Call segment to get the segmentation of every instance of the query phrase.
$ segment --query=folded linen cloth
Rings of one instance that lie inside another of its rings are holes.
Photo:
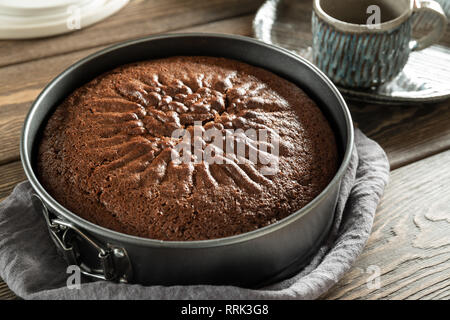
[[[146,286],[98,281],[82,283],[79,289],[68,288],[66,284],[68,276],[64,260],[59,256],[49,235],[42,215],[34,210],[31,201],[32,188],[28,182],[20,183],[8,198],[0,204],[0,276],[17,295],[25,299],[314,299],[319,297],[337,283],[350,268],[362,251],[370,234],[376,209],[389,178],[389,164],[385,153],[378,144],[368,138],[356,128],[354,150],[349,167],[342,182],[334,223],[327,239],[305,268],[294,277],[258,290],[248,289],[230,286],[208,286],[204,285],[188,286]]]

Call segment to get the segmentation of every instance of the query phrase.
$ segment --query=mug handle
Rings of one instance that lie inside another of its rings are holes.
[[[444,34],[446,30],[447,22],[447,18],[440,4],[433,0],[414,0],[414,5],[413,12],[429,12],[433,13],[438,16],[439,20],[438,24],[433,29],[430,33],[417,40],[412,40],[410,46],[412,51],[417,51],[422,50],[426,48],[439,41]]]

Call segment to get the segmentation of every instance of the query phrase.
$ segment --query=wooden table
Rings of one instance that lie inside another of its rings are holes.
[[[332,299],[450,299],[450,100],[436,105],[402,106],[350,105],[355,123],[370,137],[376,140],[387,152],[392,169],[391,180],[377,212],[372,234],[365,250],[349,273],[323,298]],[[31,103],[50,80],[77,60],[112,43],[157,33],[199,31],[252,35],[251,23],[255,12],[263,1],[257,0],[150,0],[146,1],[133,1],[119,13],[91,27],[71,34],[38,40],[20,41],[0,41],[0,199],[7,197],[17,183],[25,180],[19,157],[19,140],[22,123]],[[368,285],[370,266],[378,266],[381,273],[380,288]],[[14,295],[2,281],[0,287],[0,299],[15,299]],[[450,46],[450,34],[449,29],[443,41]]]

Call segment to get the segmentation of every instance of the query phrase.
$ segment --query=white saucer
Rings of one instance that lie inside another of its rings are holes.
[[[0,39],[19,39],[36,38],[49,36],[71,32],[91,25],[115,13],[126,5],[130,0],[42,0],[38,1],[34,0],[0,0]]]

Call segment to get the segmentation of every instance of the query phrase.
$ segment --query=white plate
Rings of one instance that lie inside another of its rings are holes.
[[[46,0],[40,1],[34,0],[0,0],[0,39],[19,39],[36,38],[56,35],[75,31],[93,24],[115,13],[127,4],[130,0]]]

